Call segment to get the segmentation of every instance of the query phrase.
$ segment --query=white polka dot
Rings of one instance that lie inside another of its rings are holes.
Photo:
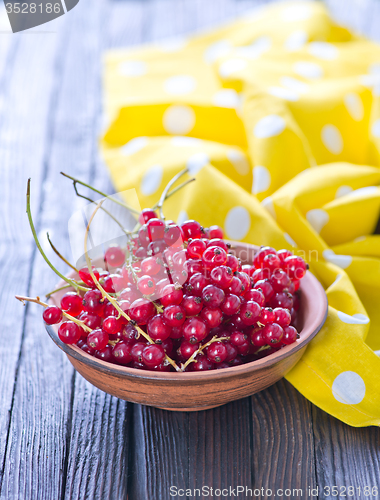
[[[263,200],[261,201],[261,205],[265,208],[274,219],[276,219],[276,214],[272,198],[269,196]]]
[[[165,110],[163,117],[163,125],[166,131],[171,134],[178,134],[180,135],[188,133],[192,130],[195,124],[195,114],[192,108],[188,106],[184,105],[171,105]]]
[[[145,62],[141,61],[125,61],[119,64],[119,71],[121,75],[129,77],[136,77],[145,75],[147,72],[147,66]]]
[[[144,175],[141,182],[140,188],[143,195],[149,196],[155,193],[159,188],[161,184],[163,175],[163,167],[160,165],[154,165],[147,170]]]
[[[378,119],[372,124],[371,131],[374,137],[380,137],[380,119]]]
[[[366,391],[366,387],[364,382],[362,378],[355,372],[351,371],[346,371],[339,374],[335,379],[332,385],[332,392],[334,397],[337,401],[341,403],[350,405],[354,404],[358,404],[364,399]]]
[[[293,90],[277,86],[272,86],[268,88],[268,93],[272,95],[288,101],[296,101],[299,99],[299,95]]]
[[[250,170],[250,165],[249,161],[247,157],[244,153],[237,149],[232,148],[227,150],[227,157],[237,172],[241,175],[247,175]]]
[[[348,194],[352,192],[353,190],[353,188],[349,186],[343,185],[338,188],[335,195],[335,198],[339,198]]]
[[[213,104],[216,106],[228,108],[237,108],[240,103],[240,99],[239,95],[235,90],[231,89],[222,89],[215,93],[212,99]]]
[[[310,5],[300,4],[292,5],[286,8],[282,12],[282,20],[286,22],[291,22],[302,21],[306,20],[310,18],[312,14],[312,8]]]
[[[181,225],[182,224],[186,221],[191,219],[190,218],[185,210],[181,210],[178,216],[177,220],[177,224]]]
[[[335,254],[334,250],[328,249],[327,249],[323,251],[323,256],[325,260],[342,268],[343,269],[347,268],[352,262],[352,257],[348,255],[341,255]]]
[[[354,120],[359,121],[363,119],[364,115],[364,108],[363,103],[360,97],[357,93],[351,92],[344,95],[344,103],[349,113]]]
[[[220,65],[219,69],[219,73],[222,78],[227,78],[232,74],[242,70],[247,66],[247,62],[243,59],[235,58],[231,59],[229,59],[225,61]]]
[[[299,49],[303,47],[307,41],[308,39],[308,35],[305,31],[301,30],[296,30],[298,31],[293,32],[286,40],[284,44],[285,49],[289,51],[294,51]]]
[[[378,186],[368,186],[354,190],[350,193],[349,194],[350,197],[359,197],[366,196],[379,195],[380,191]]]
[[[366,75],[361,75],[359,78],[360,82],[363,86],[371,88],[372,87],[376,85],[380,84],[380,75],[378,74],[368,74]]]
[[[369,67],[369,73],[375,75],[380,75],[380,62],[376,63],[372,63]]]
[[[343,140],[340,132],[337,127],[331,124],[323,126],[321,134],[322,141],[326,148],[332,153],[336,155],[340,154],[343,149]]]
[[[212,44],[208,47],[204,53],[204,59],[207,63],[211,63],[215,62],[218,58],[227,55],[231,48],[231,43],[227,40],[221,40]]]
[[[258,138],[266,138],[279,135],[285,129],[286,123],[284,119],[280,116],[276,115],[268,115],[257,122],[253,131],[254,135]]]
[[[365,241],[367,237],[365,236],[360,236],[356,238],[355,237],[354,242],[358,242]]]
[[[206,154],[202,152],[198,152],[200,153],[196,153],[189,158],[186,165],[191,175],[195,175],[205,166],[210,163],[210,159],[207,154]]]
[[[176,136],[171,139],[171,145],[177,147],[198,147],[203,145],[203,141],[200,139],[191,137],[183,136]]]
[[[148,144],[148,140],[147,137],[140,136],[142,137],[137,137],[130,140],[130,141],[120,148],[121,153],[124,155],[128,156],[132,155],[136,153],[142,149]]]
[[[317,79],[323,77],[323,71],[321,67],[317,64],[312,62],[306,61],[299,61],[294,64],[293,68],[295,73],[305,78],[312,79]]]
[[[250,228],[251,221],[249,213],[246,208],[240,206],[236,206],[229,211],[226,217],[224,226],[226,231],[227,237],[233,240],[240,240],[244,238],[247,234]]]
[[[297,244],[296,243],[291,237],[288,233],[285,232],[283,233],[286,240],[292,247],[297,247]]]
[[[338,316],[341,321],[347,324],[368,324],[370,320],[369,319],[368,317],[363,314],[359,313],[353,314],[354,315],[349,315],[341,311],[337,311]]]
[[[323,227],[327,224],[329,220],[329,216],[327,212],[321,209],[311,209],[313,210],[309,210],[306,214],[306,219],[319,235]]]
[[[281,77],[280,81],[283,87],[288,88],[286,89],[292,90],[298,93],[304,93],[308,91],[310,86],[306,83],[297,79],[292,77],[284,76],[285,77]]]
[[[269,171],[266,167],[262,166],[255,166],[253,170],[253,176],[252,193],[256,195],[269,189],[271,181],[271,176]]]
[[[196,79],[190,75],[175,75],[165,80],[163,84],[165,92],[171,95],[183,95],[188,94],[194,91],[197,85]]]
[[[246,46],[240,47],[235,51],[237,55],[245,57],[249,59],[254,60],[258,58],[263,54],[269,50],[272,44],[272,42],[270,38],[266,36],[263,36],[254,41],[252,44]]]
[[[244,13],[244,17],[241,20],[242,22],[250,24],[250,23],[255,22],[259,20],[261,20],[265,17],[267,17],[267,10],[265,6],[257,6],[252,10],[250,10]]]
[[[325,42],[311,42],[308,46],[308,50],[310,54],[321,59],[326,60],[333,60],[337,58],[339,54],[337,47],[329,43]]]
[[[380,350],[378,350],[373,352],[376,354],[379,358],[380,356]]]
[[[159,48],[164,52],[172,53],[173,52],[178,52],[185,48],[187,44],[187,40],[185,38],[181,37],[171,37],[173,38],[168,38],[163,40],[159,42],[158,43]]]

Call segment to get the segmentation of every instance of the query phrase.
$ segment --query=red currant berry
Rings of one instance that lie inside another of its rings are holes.
[[[132,303],[130,308],[129,313],[130,318],[135,321],[139,325],[145,325],[151,317],[155,315],[156,309],[152,302],[143,298],[141,298],[136,300]]]
[[[283,329],[284,331],[284,335],[282,339],[282,343],[288,345],[294,343],[299,337],[299,335],[296,329],[292,326],[287,326]]]
[[[91,290],[85,293],[83,300],[83,308],[88,312],[92,314],[102,315],[104,311],[105,307],[105,303],[103,301],[102,293],[97,289],[95,290]]]
[[[183,298],[183,294],[182,290],[178,288],[174,285],[173,284],[169,284],[162,289],[160,295],[161,304],[165,307],[171,305],[177,305],[181,304]]]
[[[213,363],[208,359],[206,355],[202,354],[198,354],[195,359],[195,362],[191,363],[190,366],[191,371],[205,371],[213,369],[214,367]]]
[[[139,229],[138,234],[138,236],[140,244],[144,247],[147,248],[149,244],[151,241],[149,235],[148,228],[146,224],[145,224]]]
[[[187,252],[189,256],[190,257],[194,259],[200,259],[206,249],[206,245],[205,242],[201,239],[195,239],[190,241],[187,248]]]
[[[244,272],[238,272],[236,276],[241,282],[244,288],[244,292],[248,291],[251,287],[251,285],[250,278],[248,274]]]
[[[168,224],[170,225],[166,225],[164,232],[164,239],[165,243],[169,246],[173,246],[178,247],[182,245],[183,243],[183,233],[181,229],[178,225],[174,224]]]
[[[148,233],[150,241],[152,241],[163,240],[164,238],[165,227],[165,223],[161,220],[157,218],[151,218],[147,223]]]
[[[220,307],[223,313],[228,316],[231,316],[235,314],[239,311],[241,304],[241,302],[238,296],[233,294],[227,293],[224,300]]]
[[[269,280],[264,279],[266,280],[260,280],[255,283],[254,288],[255,289],[260,289],[264,295],[265,297],[266,302],[270,301],[270,300],[274,295],[274,291],[272,286],[269,281]]]
[[[142,225],[148,222],[150,219],[157,218],[157,215],[155,211],[150,208],[146,208],[144,209],[143,209],[139,216],[139,223]]]
[[[125,366],[129,364],[132,360],[131,352],[133,347],[129,344],[125,342],[121,341],[122,342],[119,342],[113,347],[112,352],[112,357],[115,362],[121,365]]]
[[[167,248],[167,244],[164,239],[159,239],[161,240],[155,240],[149,243],[149,244],[147,248],[147,254],[150,255],[156,256],[162,254]]]
[[[273,311],[274,315],[274,322],[278,324],[283,328],[284,328],[290,325],[291,321],[291,315],[288,309],[279,308],[275,308]]]
[[[235,330],[231,333],[230,338],[230,342],[236,347],[238,347],[246,344],[247,342],[248,337],[247,336],[244,332],[236,330]]]
[[[46,324],[51,325],[60,323],[62,319],[62,313],[61,309],[56,306],[48,306],[43,312],[43,320],[44,320]]]
[[[199,344],[197,343],[193,344],[186,340],[182,341],[177,351],[178,356],[184,361],[191,357],[198,349],[199,348]]]
[[[201,318],[205,321],[206,325],[212,328],[218,327],[222,322],[223,318],[223,314],[221,310],[218,308],[204,307],[201,313]]]
[[[192,276],[191,277],[189,281],[188,289],[193,295],[197,296],[201,296],[203,291],[205,287],[209,285],[209,281],[204,275],[200,273],[197,273]]]
[[[284,332],[280,325],[276,324],[277,323],[273,323],[271,324],[267,324],[263,329],[263,335],[266,342],[266,344],[271,345],[280,343],[283,337],[284,333]]]
[[[145,347],[142,352],[142,360],[145,365],[149,367],[154,367],[161,364],[165,358],[165,352],[162,346],[156,344],[152,344]]]
[[[237,347],[238,353],[242,356],[247,356],[250,352],[252,346],[250,342],[248,341],[245,342],[245,343]]]
[[[76,344],[80,339],[82,335],[82,329],[75,323],[71,321],[64,321],[59,327],[58,331],[58,335],[61,341],[66,344]]]
[[[265,297],[261,290],[255,289],[251,289],[249,290],[244,295],[244,299],[247,301],[253,301],[258,303],[261,308],[265,305]]]
[[[297,256],[288,256],[283,263],[284,269],[292,280],[298,280],[302,279],[305,275],[308,268],[307,264],[305,262],[301,257]]]
[[[279,308],[292,309],[293,305],[293,297],[290,293],[284,292],[280,292],[275,294],[275,295],[271,300],[271,304],[273,308]]]
[[[215,238],[214,239],[210,239],[207,243],[207,247],[210,247],[215,246],[221,248],[227,253],[228,253],[229,247],[225,242],[223,239]]]
[[[267,246],[262,246],[259,251],[255,254],[253,261],[254,266],[257,268],[261,268],[262,266],[263,261],[266,255],[271,254],[276,254],[276,250],[274,248]]]
[[[263,332],[263,328],[258,327],[253,329],[250,335],[252,344],[257,347],[261,347],[265,345],[266,345],[266,340],[264,337]]]
[[[207,330],[206,323],[201,319],[197,317],[193,317],[186,320],[183,325],[182,330],[184,339],[188,341],[193,344],[198,343],[205,339],[207,334]]]
[[[171,305],[166,307],[165,308],[163,313],[164,319],[166,324],[172,327],[179,327],[184,323],[186,319],[186,315],[185,311],[183,307],[179,305]]]
[[[81,346],[81,350],[92,356],[95,354],[96,350],[85,343]]]
[[[211,246],[206,249],[202,256],[202,260],[205,267],[209,269],[218,266],[225,265],[227,260],[227,254],[224,249],[217,246]]]
[[[143,350],[148,344],[144,342],[140,341],[137,342],[131,346],[131,348],[130,352],[132,360],[136,362],[142,363],[142,354]]]
[[[97,315],[86,312],[82,313],[82,314],[80,318],[85,324],[88,327],[92,330],[96,329],[101,327],[101,318]]]
[[[260,280],[269,279],[270,277],[270,273],[269,269],[263,269],[259,268],[254,271],[251,276],[253,280],[254,284],[255,283]]]
[[[162,343],[165,340],[169,338],[171,333],[171,329],[165,322],[162,314],[157,314],[151,318],[148,322],[147,327],[147,332],[152,339],[153,340],[158,343]]]
[[[126,287],[121,293],[119,296],[119,300],[127,301],[132,302],[138,298],[139,298],[139,295],[136,289],[131,287]]]
[[[185,295],[181,304],[185,310],[187,318],[188,317],[194,316],[200,313],[203,307],[203,303],[201,298],[196,296],[186,295]]]
[[[207,285],[202,291],[202,298],[204,303],[208,306],[212,308],[216,308],[220,306],[224,300],[225,296],[225,295],[222,289],[214,285]]]
[[[158,257],[148,257],[142,261],[141,264],[141,270],[145,275],[149,275],[152,276],[157,274],[162,270],[162,266],[160,262],[157,258]]]
[[[226,266],[217,266],[211,270],[210,277],[211,282],[216,285],[223,289],[228,288],[231,284],[234,276],[230,267]]]
[[[78,273],[81,280],[87,285],[91,287],[93,287],[95,284],[91,275],[89,271],[88,267],[82,267],[84,268],[80,269]],[[98,270],[93,266],[92,265],[92,270],[95,277],[98,282],[100,276]]]
[[[122,327],[123,327],[123,323],[121,320],[114,316],[109,316],[104,319],[102,327],[104,331],[108,334],[113,335],[121,331]]]
[[[100,329],[96,329],[89,333],[87,337],[87,343],[92,349],[97,350],[101,350],[105,348],[107,346],[109,339],[108,333],[105,331]],[[116,319],[113,317],[109,317],[114,319]],[[104,324],[103,327],[104,329]]]
[[[240,264],[239,259],[234,255],[230,254],[229,253],[227,257],[226,266],[227,266],[231,268],[232,272],[235,272],[239,270]]]
[[[281,262],[279,258],[276,254],[269,254],[264,257],[264,258],[262,262],[262,269],[268,269],[270,274],[272,274],[276,269],[280,269],[281,265]]]
[[[97,351],[95,353],[95,357],[103,361],[112,362],[113,362],[112,355],[112,347],[110,346],[106,346],[103,350]]]
[[[258,322],[264,325],[274,322],[275,316],[272,308],[266,307],[262,309],[259,317]]]
[[[79,316],[83,309],[82,300],[80,296],[75,292],[67,292],[62,298],[60,304],[62,310],[74,317]]]
[[[298,294],[294,294],[293,297],[293,307],[295,311],[298,311],[300,306],[300,300]]]
[[[276,269],[272,275],[270,279],[271,284],[275,292],[281,292],[285,289],[287,288],[288,289],[291,284],[291,281],[286,272],[280,269]]]
[[[231,283],[230,287],[228,289],[229,292],[235,295],[237,295],[239,296],[243,295],[246,291],[240,279],[236,276],[234,276]]]
[[[201,226],[197,221],[193,220],[189,220],[184,222],[181,226],[183,233],[184,240],[186,241],[191,238],[192,239],[198,239],[202,237],[202,230]]]
[[[170,338],[177,340],[182,338],[182,326],[178,327],[172,327],[171,330]]]
[[[227,356],[227,349],[225,345],[221,342],[220,341],[216,341],[211,344],[207,349],[207,358],[213,363],[221,363],[226,360]]]
[[[249,301],[242,304],[239,314],[241,318],[243,323],[248,326],[252,325],[257,322],[260,316],[261,309],[259,305],[255,302],[253,301]]]
[[[144,295],[150,295],[155,292],[156,286],[156,285],[153,279],[149,275],[145,275],[141,277],[140,277],[137,283],[137,286],[140,292]]]
[[[108,266],[113,268],[120,267],[122,266],[125,261],[125,254],[123,250],[118,246],[110,246],[105,253],[104,259]]]
[[[291,251],[284,249],[277,251],[277,255],[280,259],[281,263],[283,263],[287,257],[289,257],[293,255]]]
[[[215,225],[209,227],[209,238],[212,239],[216,238],[221,239],[223,239],[224,236],[223,231],[219,226]]]
[[[236,358],[238,351],[236,347],[232,343],[228,341],[224,341],[224,344],[226,348],[227,352],[227,356],[225,360],[227,362],[229,362]]]
[[[203,271],[203,264],[202,260],[186,260],[184,264],[184,268],[188,274],[189,277],[191,277],[195,274],[204,272]]]

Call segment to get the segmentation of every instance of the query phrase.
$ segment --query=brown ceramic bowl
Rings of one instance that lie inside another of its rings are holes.
[[[299,313],[299,323],[300,337],[295,343],[259,360],[234,367],[204,372],[188,372],[184,373],[147,371],[111,364],[91,356],[75,346],[64,344],[59,340],[56,327],[47,326],[47,331],[55,343],[63,350],[74,367],[84,378],[98,388],[118,398],[140,404],[176,411],[196,411],[212,408],[256,393],[270,386],[279,380],[299,361],[306,349],[307,345],[320,330],[326,319],[328,306],[325,291],[317,279],[308,271],[301,283],[301,305]],[[236,243],[235,252],[245,263],[250,263],[257,248],[256,246]],[[56,293],[51,302],[58,304],[63,293]]]

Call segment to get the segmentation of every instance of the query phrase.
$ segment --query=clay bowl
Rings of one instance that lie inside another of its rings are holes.
[[[328,306],[325,291],[317,279],[308,271],[301,283],[301,305],[299,313],[299,325],[300,337],[295,343],[259,360],[234,367],[204,372],[188,372],[184,373],[168,372],[153,372],[110,364],[89,355],[77,347],[60,342],[57,333],[57,327],[46,326],[48,332],[53,341],[63,350],[74,367],[84,378],[98,388],[121,399],[136,403],[174,411],[196,411],[208,409],[254,394],[272,385],[282,378],[301,358],[308,344],[320,330],[326,319]],[[245,263],[250,263],[258,247],[236,243],[235,253]],[[58,304],[62,295],[56,293],[51,302]]]

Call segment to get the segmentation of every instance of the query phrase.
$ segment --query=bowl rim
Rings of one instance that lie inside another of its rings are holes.
[[[65,344],[59,338],[54,326],[45,324],[46,329],[49,335],[58,347],[66,353],[66,355],[105,374],[144,380],[159,380],[163,382],[178,382],[187,383],[204,380],[223,379],[258,371],[263,368],[268,368],[272,366],[303,348],[315,337],[322,327],[326,320],[328,312],[328,300],[324,289],[316,277],[308,270],[305,276],[300,283],[300,290],[305,293],[305,289],[309,287],[314,288],[321,299],[318,303],[318,308],[311,322],[307,328],[311,332],[304,338],[301,337],[305,329],[305,325],[300,332],[300,338],[295,342],[266,357],[246,363],[237,366],[201,372],[157,372],[129,367],[110,363],[97,358],[83,351],[75,345]],[[56,304],[53,298],[49,298],[50,303]]]

